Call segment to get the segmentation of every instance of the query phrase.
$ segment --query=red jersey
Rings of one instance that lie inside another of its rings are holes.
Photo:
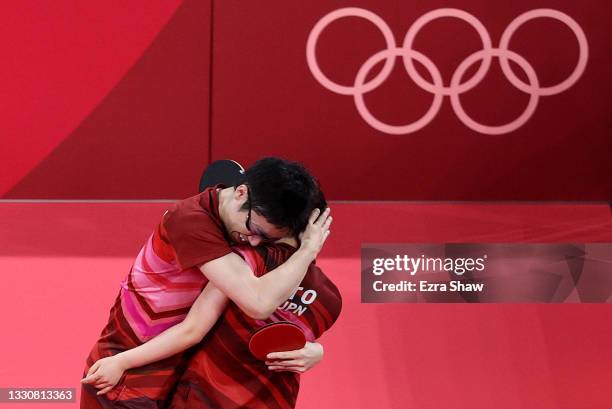
[[[219,199],[217,189],[210,188],[198,195],[179,202],[165,214],[162,220],[141,250],[127,276],[121,283],[121,289],[110,314],[109,320],[87,359],[85,374],[95,361],[138,346],[172,326],[182,322],[194,302],[201,292],[207,281],[199,269],[199,265],[223,256],[231,251],[225,231],[218,212]],[[81,400],[81,408],[108,407],[109,402],[135,400],[131,407],[157,407],[158,403],[164,400],[182,372],[183,356],[179,354],[161,361],[127,371],[119,384],[104,397],[96,397],[93,387],[84,387]]]
[[[318,267],[312,264],[297,291],[267,320],[255,320],[247,316],[233,303],[229,305],[216,325],[200,344],[181,379],[170,404],[171,409],[194,408],[294,408],[299,388],[299,375],[292,372],[275,372],[268,370],[264,362],[257,359],[249,352],[248,345],[251,334],[263,326],[278,320],[290,321],[301,327],[309,341],[314,341],[335,322],[339,315],[342,301],[338,289]],[[263,275],[284,262],[296,250],[289,246],[281,244],[255,248],[242,246],[236,250],[249,264],[257,276]]]

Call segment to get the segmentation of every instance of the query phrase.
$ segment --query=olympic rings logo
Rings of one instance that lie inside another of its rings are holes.
[[[515,18],[507,27],[503,33],[498,47],[493,47],[488,31],[476,17],[460,9],[442,8],[431,11],[419,17],[407,31],[402,47],[397,47],[392,31],[382,18],[370,11],[360,8],[349,7],[335,10],[326,15],[317,22],[308,36],[306,52],[308,66],[314,77],[322,86],[335,93],[343,95],[352,95],[357,109],[364,121],[374,128],[387,134],[400,135],[414,133],[429,124],[439,112],[444,96],[449,96],[453,110],[460,121],[473,130],[482,134],[497,135],[509,133],[523,126],[534,113],[540,97],[558,94],[573,86],[584,72],[588,58],[588,44],[584,32],[575,20],[560,11],[552,9],[535,9],[524,13]],[[541,87],[535,71],[526,59],[508,48],[511,38],[521,25],[535,18],[550,18],[558,20],[568,26],[576,36],[579,47],[578,61],[572,73],[563,81],[553,86]],[[352,86],[344,86],[330,80],[321,70],[316,59],[316,44],[321,33],[330,23],[345,17],[358,17],[363,18],[374,24],[381,31],[387,48],[371,56],[359,69]],[[468,116],[461,104],[460,95],[470,90],[480,83],[485,76],[491,64],[492,57],[498,58],[504,75],[510,83],[530,97],[527,106],[521,115],[509,123],[497,126],[485,125],[477,122]],[[444,85],[439,69],[426,55],[412,48],[416,36],[425,25],[434,20],[443,17],[451,17],[460,19],[472,26],[479,35],[482,43],[482,49],[473,53],[460,63],[454,72],[448,86]],[[364,95],[380,86],[390,75],[397,57],[401,57],[406,71],[411,79],[422,89],[433,94],[433,102],[424,116],[412,123],[398,126],[387,124],[374,117],[370,112],[364,101]],[[513,61],[526,73],[528,84],[517,77],[509,64],[509,60]],[[470,79],[463,81],[464,73],[477,61],[481,62],[480,67]],[[415,60],[425,67],[432,79],[432,83],[419,74],[414,65]],[[372,68],[383,60],[383,69],[371,80],[365,81]]]

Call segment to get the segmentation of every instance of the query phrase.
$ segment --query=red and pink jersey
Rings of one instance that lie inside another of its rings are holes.
[[[168,211],[156,230],[149,238],[138,255],[127,277],[122,281],[120,296],[123,315],[141,344],[183,320],[207,281],[199,269],[199,265],[227,254],[231,251],[218,212],[218,195],[214,189],[209,189],[201,194],[177,203],[174,208]]]
[[[170,404],[172,409],[193,408],[294,408],[299,388],[299,375],[291,372],[273,372],[267,369],[266,365],[251,354],[248,348],[249,337],[258,329],[274,321],[290,321],[301,327],[310,342],[318,338],[338,319],[342,302],[339,291],[331,281],[316,265],[312,264],[297,291],[266,320],[254,320],[244,314],[235,304],[231,303],[215,326],[202,342],[189,362],[188,367],[181,379]],[[289,246],[280,244],[254,248],[242,247],[235,249],[249,264],[257,276],[265,274],[284,262],[296,250]]]
[[[218,190],[211,188],[198,195],[179,202],[165,214],[162,221],[143,246],[127,276],[121,283],[121,289],[111,310],[109,320],[88,358],[85,372],[97,360],[138,346],[172,326],[183,321],[191,306],[208,282],[199,269],[199,265],[223,256],[231,252],[226,234],[218,212]],[[108,400],[148,399],[155,401],[163,401],[181,373],[182,356],[178,355],[155,363],[127,371],[120,384],[107,394]],[[81,407],[96,407],[94,402],[82,403]]]

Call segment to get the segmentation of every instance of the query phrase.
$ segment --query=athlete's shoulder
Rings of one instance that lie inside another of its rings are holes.
[[[164,226],[169,232],[186,228],[192,231],[196,230],[212,228],[216,230],[221,228],[221,221],[218,215],[218,200],[215,201],[214,192],[209,189],[207,189],[199,194],[176,202],[165,214],[163,220]]]

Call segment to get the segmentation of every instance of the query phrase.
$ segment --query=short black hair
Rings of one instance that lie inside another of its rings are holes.
[[[248,206],[261,215],[270,223],[280,228],[288,228],[291,234],[298,234],[306,228],[310,214],[315,208],[319,208],[323,211],[327,206],[325,198],[320,188],[319,182],[299,163],[275,157],[267,157],[257,161],[246,171],[242,183],[249,187],[249,200],[243,205],[242,209],[248,209]]]

